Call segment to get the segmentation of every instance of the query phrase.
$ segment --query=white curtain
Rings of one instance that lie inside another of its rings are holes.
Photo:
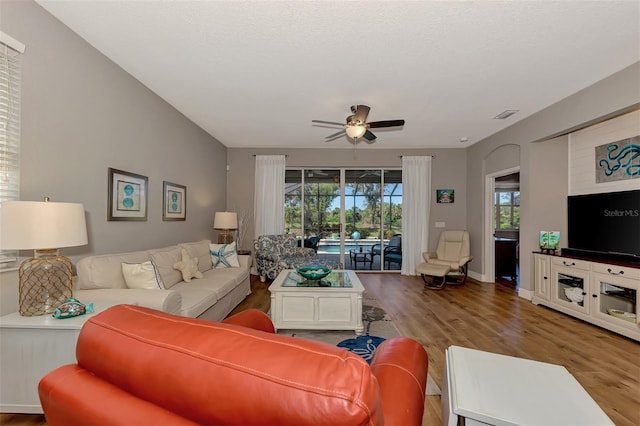
[[[402,213],[402,258],[401,275],[417,275],[415,268],[422,260],[422,252],[428,251],[429,231],[429,220],[431,192],[431,156],[403,156],[402,165],[403,198]]]
[[[284,233],[284,189],[285,179],[286,157],[282,155],[271,156],[261,155],[257,155],[255,167],[254,204],[254,228],[255,238],[261,235],[271,235]]]

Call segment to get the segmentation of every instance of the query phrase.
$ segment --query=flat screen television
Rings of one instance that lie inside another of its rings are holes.
[[[613,257],[631,261],[640,261],[640,190],[568,196],[568,247],[571,252],[582,252],[586,255],[593,254],[599,257]]]

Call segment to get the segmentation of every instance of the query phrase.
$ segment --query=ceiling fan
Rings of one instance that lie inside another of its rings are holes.
[[[353,114],[346,118],[346,123],[342,123],[319,120],[312,120],[313,123],[325,124],[344,127],[339,132],[332,134],[326,137],[327,141],[331,141],[346,134],[356,144],[362,139],[371,144],[376,141],[376,136],[368,128],[373,128],[398,127],[405,124],[405,120],[388,120],[371,122],[367,123],[366,120],[371,107],[364,105],[354,105],[350,107]]]

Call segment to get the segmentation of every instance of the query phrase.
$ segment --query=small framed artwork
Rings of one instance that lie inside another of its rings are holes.
[[[108,210],[107,221],[147,221],[148,188],[148,177],[137,174],[111,168],[108,168]]]
[[[454,190],[452,189],[437,189],[436,192],[436,199],[437,203],[454,203]]]
[[[554,252],[559,249],[560,243],[560,231],[540,231],[539,236],[539,242],[540,248],[542,252]]]
[[[165,181],[163,183],[163,221],[186,221],[186,186],[181,185]]]

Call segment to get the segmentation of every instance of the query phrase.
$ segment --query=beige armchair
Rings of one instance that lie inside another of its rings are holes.
[[[446,283],[462,285],[466,279],[468,271],[468,264],[473,258],[470,254],[470,244],[469,233],[465,230],[443,230],[440,235],[437,247],[435,252],[423,252],[423,258],[427,264],[436,265],[447,266],[451,269],[443,278],[443,284],[448,277],[449,279]]]

